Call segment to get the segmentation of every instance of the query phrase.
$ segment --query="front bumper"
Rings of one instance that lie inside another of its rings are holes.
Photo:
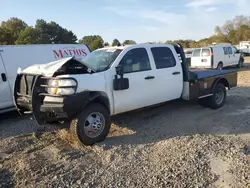
[[[61,97],[56,97],[46,96],[43,101],[43,102],[40,107],[40,112],[45,114],[45,121],[52,121],[67,120],[71,119],[77,115],[81,110],[84,102],[87,102],[88,97],[88,93],[86,92],[81,92],[83,93],[78,93],[73,95]]]
[[[87,100],[89,94],[88,92],[76,93],[78,94],[64,96],[58,95],[51,95],[46,92],[44,85],[46,85],[48,78],[41,76],[43,75],[22,74],[18,74],[15,82],[14,91],[14,100],[16,107],[20,114],[24,115],[25,114],[32,114],[37,122],[41,125],[45,124],[49,122],[56,121],[70,120],[77,114],[81,111],[82,107]],[[56,79],[55,77],[50,79]]]

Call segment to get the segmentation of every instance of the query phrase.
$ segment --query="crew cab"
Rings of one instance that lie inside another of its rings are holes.
[[[109,132],[111,124],[111,116],[122,113],[158,104],[177,99],[181,99],[188,100],[197,99],[201,105],[215,109],[220,108],[225,104],[227,89],[237,86],[237,71],[233,70],[189,70],[182,46],[178,44],[137,44],[135,45],[102,48],[94,51],[82,60],[71,57],[41,65],[35,65],[19,71],[15,84],[14,93],[15,102],[17,109],[21,114],[32,113],[35,119],[40,125],[47,124],[54,122],[69,122],[69,128],[76,140],[85,145],[91,145],[97,142],[103,141]]]

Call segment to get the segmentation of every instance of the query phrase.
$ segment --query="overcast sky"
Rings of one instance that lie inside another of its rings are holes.
[[[227,20],[231,20],[237,15],[243,15],[250,16],[250,0],[41,0],[0,0],[1,13],[0,14],[0,21],[4,21],[11,17],[17,17],[22,19],[29,25],[34,25],[36,20],[41,18],[47,21],[54,21],[58,23],[62,26],[73,31],[79,39],[86,35],[100,34],[104,40],[110,42],[116,37],[122,42],[127,39],[131,39],[137,42],[158,41],[162,41],[178,39],[194,39],[196,40],[213,35],[215,26],[223,24]]]

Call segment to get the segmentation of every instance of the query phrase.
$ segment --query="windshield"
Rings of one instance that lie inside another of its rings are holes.
[[[107,69],[114,61],[120,53],[123,50],[119,49],[103,49],[101,50],[97,50],[92,52],[83,59],[81,61],[87,66],[97,72],[103,71]]]

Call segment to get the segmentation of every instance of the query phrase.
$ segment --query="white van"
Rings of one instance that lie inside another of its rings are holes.
[[[74,56],[77,58],[83,58],[91,52],[87,45],[81,44],[40,44],[38,45],[0,45],[0,113],[6,112],[15,109],[13,100],[12,98],[13,86],[17,73],[18,68],[23,69],[31,65],[38,64],[44,64],[48,62],[53,61],[67,57]]]
[[[212,46],[194,49],[191,59],[191,67],[189,68],[207,68],[218,69],[222,69],[225,67],[231,66],[235,66],[239,67],[243,66],[244,59],[241,55],[240,53],[234,46],[230,45],[216,45]]]

